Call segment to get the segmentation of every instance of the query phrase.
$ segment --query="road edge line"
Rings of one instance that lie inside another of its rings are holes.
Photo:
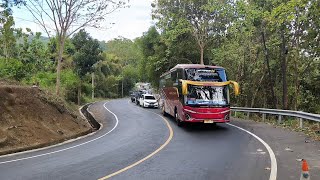
[[[259,137],[253,133],[245,129],[235,125],[229,123],[225,123],[227,124],[234,127],[239,129],[249,134],[255,138],[263,144],[267,150],[269,154],[271,163],[271,170],[269,178],[269,180],[276,180],[277,178],[277,161],[274,153],[270,146],[263,140]]]
[[[169,123],[167,119],[160,115],[156,113],[149,111],[147,112],[149,112],[154,114],[160,117],[166,123],[167,127],[169,130],[169,136],[165,143],[160,146],[160,147],[150,154],[142,159],[130,165],[115,172],[103,177],[102,177],[97,180],[104,180],[110,178],[128,170],[138,165],[147,160],[159,152],[163,149],[169,144],[173,137],[173,130]],[[116,115],[110,111],[115,116],[116,118]],[[144,110],[146,111],[148,110]]]

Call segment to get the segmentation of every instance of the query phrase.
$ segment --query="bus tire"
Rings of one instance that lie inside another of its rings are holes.
[[[167,116],[169,114],[165,111],[165,107],[164,104],[161,108],[162,114],[163,116]]]
[[[177,125],[177,126],[182,127],[183,126],[183,122],[179,119],[176,109],[175,112],[175,118]]]

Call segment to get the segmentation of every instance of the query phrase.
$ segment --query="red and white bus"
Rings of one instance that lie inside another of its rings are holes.
[[[185,122],[217,123],[224,123],[230,121],[230,106],[229,85],[232,84],[236,95],[239,95],[239,84],[233,81],[228,81],[225,69],[221,67],[196,64],[178,64],[168,72],[167,72],[160,76],[160,103],[163,115],[169,114],[174,117],[177,122],[178,126],[180,126]]]

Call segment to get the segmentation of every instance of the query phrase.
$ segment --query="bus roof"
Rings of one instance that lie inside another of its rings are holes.
[[[224,69],[223,67],[217,66],[206,65],[200,64],[177,64],[176,66],[171,69],[169,69],[171,70],[165,73],[160,76],[161,77],[167,74],[175,69],[180,68],[186,69],[191,68],[219,68]]]
[[[221,68],[225,69],[223,67],[215,66],[208,65],[198,64],[177,64],[175,67],[170,70],[170,71],[177,68]]]

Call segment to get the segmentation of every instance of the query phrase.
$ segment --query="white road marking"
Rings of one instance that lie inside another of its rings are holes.
[[[0,162],[0,164],[4,164],[14,162],[30,159],[31,159],[44,156],[53,154],[61,152],[68,150],[73,149],[80,146],[90,143],[102,138],[103,137],[107,135],[113,131],[118,125],[119,121],[116,115],[107,108],[106,105],[109,102],[105,102],[107,103],[104,103],[103,107],[108,111],[114,116],[116,120],[116,124],[115,125],[111,130],[104,134],[96,138],[86,142],[73,146],[63,149],[47,153],[37,155],[23,158],[17,159],[6,161]]]
[[[108,179],[112,177],[122,173],[144,162],[158,153],[163,149],[169,144],[173,137],[173,130],[169,123],[167,119],[160,115],[154,112],[148,110],[142,109],[140,109],[147,112],[152,113],[160,117],[165,123],[168,128],[169,132],[169,136],[167,140],[166,140],[164,144],[163,144],[157,149],[153,152],[142,159],[132,164],[117,171],[108,175],[98,179],[99,180],[103,180]],[[128,103],[129,105],[129,100]]]
[[[271,170],[269,178],[269,180],[276,180],[277,178],[277,163],[275,155],[273,151],[269,145],[259,137],[251,132],[247,130],[232,124],[228,123],[225,124],[227,124],[234,127],[239,129],[249,134],[255,138],[263,144],[267,150],[269,154],[271,162]]]

